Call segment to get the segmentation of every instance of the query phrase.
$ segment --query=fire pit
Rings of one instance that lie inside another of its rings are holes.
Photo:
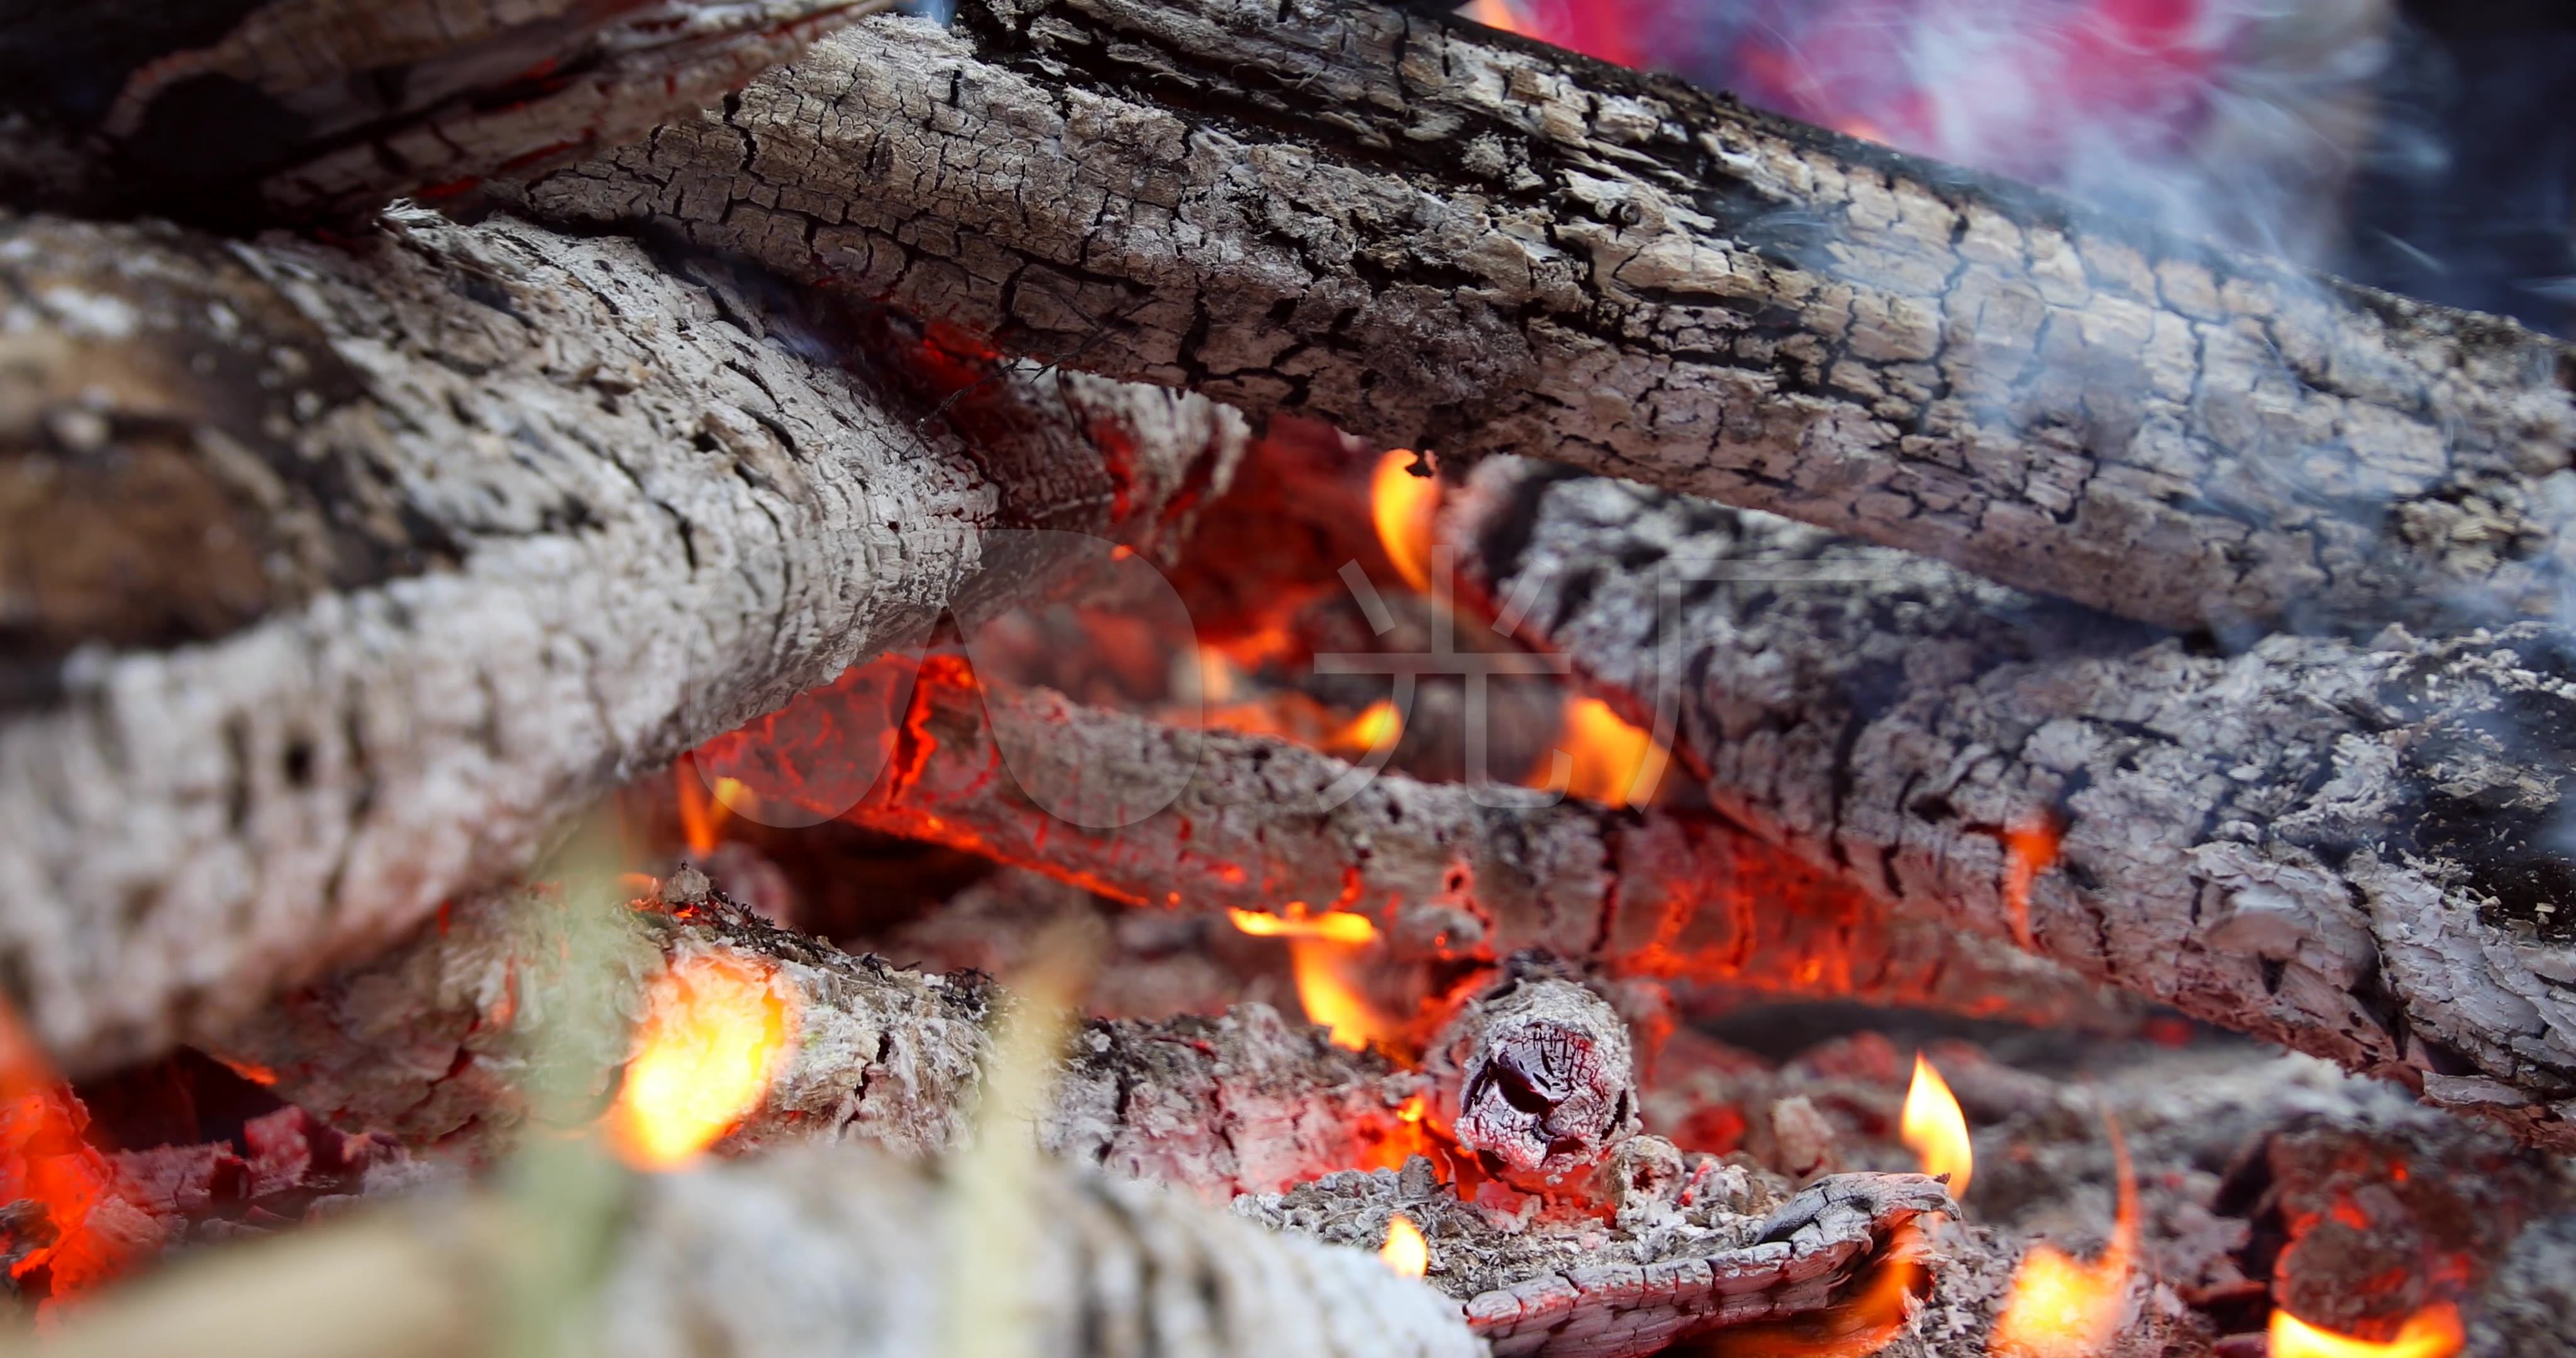
[[[2545,333],[2328,278],[2346,169],[2385,127],[2381,58],[2412,30],[2377,3],[2261,17],[2201,3],[1743,4],[1687,26],[1676,4],[968,0],[943,17],[816,0],[349,9],[277,1],[199,17],[128,3],[94,26],[0,19],[19,79],[0,147],[1,544],[0,1233],[14,1353],[1791,1355],[1795,1358],[2429,1358],[2576,1353],[2576,947],[2564,771],[2576,744],[2570,634],[2576,354]],[[1774,113],[1624,63],[1723,78]],[[2342,161],[2248,129],[2293,119]]]

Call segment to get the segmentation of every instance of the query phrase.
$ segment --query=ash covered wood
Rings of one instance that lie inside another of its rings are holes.
[[[1742,1168],[1682,1153],[1651,1136],[1630,1141],[1606,1171],[1615,1208],[1611,1223],[1540,1211],[1511,1230],[1496,1231],[1489,1206],[1461,1201],[1418,1160],[1403,1170],[1333,1175],[1282,1194],[1241,1202],[1236,1209],[1278,1229],[1351,1245],[1382,1240],[1390,1218],[1401,1212],[1422,1230],[1430,1247],[1429,1281],[1464,1301],[1467,1318],[1498,1354],[1593,1358],[1653,1353],[1680,1335],[1822,1309],[1884,1252],[1898,1226],[1950,1205],[1938,1182],[1916,1175],[1863,1175],[1825,1179],[1781,1202],[1768,1198]]]
[[[2279,634],[2227,655],[1983,583],[1931,561],[1619,482],[1494,462],[1450,510],[1472,572],[1494,598],[1516,598],[1529,631],[1638,713],[1673,704],[1681,749],[1719,808],[1900,913],[1974,928],[2220,1024],[2403,1081],[2435,1103],[2496,1116],[2541,1143],[2576,1146],[2576,943],[2557,899],[2567,878],[2556,767],[2576,743],[2576,695],[2563,634],[2540,623],[2424,640],[2393,627],[2369,643]],[[1667,582],[1685,591],[1676,612],[1659,612]]]
[[[704,877],[683,868],[617,956],[566,959],[564,910],[543,898],[504,893],[460,903],[387,957],[295,994],[212,1045],[223,1058],[264,1072],[279,1095],[347,1127],[486,1160],[515,1141],[526,1117],[532,1050],[554,1041],[546,996],[566,983],[566,967],[605,968],[635,998],[647,977],[712,956],[755,973],[789,1013],[788,1056],[772,1071],[762,1100],[719,1144],[730,1155],[801,1141],[862,1141],[916,1157],[952,1149],[965,1137],[1005,996],[987,977],[912,972],[771,926],[707,890]],[[1222,1201],[1242,1191],[1271,1191],[1331,1169],[1380,1161],[1417,1139],[1404,1115],[1430,1093],[1430,1083],[1377,1057],[1329,1045],[1320,1030],[1250,1004],[1221,1015],[1089,1022],[1074,1034],[1039,1134],[1049,1150]],[[589,1086],[607,1098],[630,1051],[625,1036],[575,1057]]]
[[[1393,446],[1530,453],[1807,520],[2131,617],[2183,628],[2295,622],[2357,627],[2442,613],[2463,591],[2510,610],[2554,611],[2565,577],[2565,515],[2545,487],[2576,445],[2567,349],[2507,322],[2406,301],[2114,220],[2041,194],[1754,112],[1728,100],[1439,17],[1342,0],[966,1],[952,29],[883,17],[845,29],[724,107],[531,187],[537,211],[571,221],[662,226],[797,275],[953,318],[1011,348],[1214,394],[1252,411],[1299,410]]]
[[[853,358],[901,372],[924,361],[919,335],[845,333],[738,269],[673,273],[631,241],[572,238],[504,218],[469,228],[411,212],[342,247],[285,239],[241,246],[158,227],[11,221],[0,271],[26,325],[9,333],[7,586],[35,641],[12,656],[10,706],[0,720],[0,940],[13,1000],[75,1073],[138,1057],[244,1017],[274,992],[399,938],[447,896],[523,869],[569,817],[603,792],[878,652],[922,637],[943,608],[1025,587],[1032,571],[991,530],[1027,526],[1107,532],[1148,551],[1187,529],[1182,504],[1216,486],[1243,441],[1240,420],[1200,399],[1074,377],[981,382],[957,420],[996,434],[961,438],[894,389],[841,370]],[[113,527],[134,501],[148,516]]]
[[[1627,1025],[1594,990],[1540,962],[1515,958],[1501,981],[1463,1003],[1431,1044],[1426,1066],[1436,1076],[1442,1120],[1460,1144],[1499,1176],[1534,1188],[1560,1183],[1571,1175],[1589,1173],[1611,1146],[1637,1130],[1636,1076]]]

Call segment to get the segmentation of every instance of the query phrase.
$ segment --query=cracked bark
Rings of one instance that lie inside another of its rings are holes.
[[[2127,225],[2047,196],[1751,112],[1727,100],[1449,20],[1339,0],[968,0],[953,31],[885,17],[853,25],[717,110],[525,189],[540,214],[579,222],[650,222],[815,282],[886,298],[991,334],[1001,346],[1216,395],[1255,413],[1306,412],[1391,445],[1536,454],[1802,520],[1945,559],[2017,586],[2178,629],[2293,624],[2356,631],[2459,609],[2552,610],[2563,585],[2576,424],[2569,349],[2504,322],[2406,301]]]
[[[1156,552],[1187,527],[1185,505],[1222,481],[1243,440],[1240,419],[1199,399],[1083,378],[985,382],[951,422],[999,441],[921,424],[898,379],[930,351],[894,329],[849,331],[736,269],[672,274],[630,241],[574,239],[504,218],[470,228],[411,213],[343,249],[287,240],[232,247],[167,229],[21,220],[0,227],[11,378],[0,399],[9,538],[33,546],[64,524],[77,551],[10,553],[12,615],[37,620],[0,732],[0,982],[58,1058],[81,1073],[218,1030],[274,993],[399,938],[450,895],[522,870],[592,798],[883,650],[920,639],[945,607],[1008,600],[1040,566],[993,531],[1028,526],[1096,531]],[[100,538],[78,530],[128,500],[154,506],[153,531]],[[840,368],[844,360],[879,368],[875,384]]]
[[[0,32],[0,200],[86,215],[168,214],[233,226],[348,216],[408,193],[451,197],[484,174],[530,172],[639,137],[658,122],[710,104],[830,29],[885,6],[880,0],[622,0],[598,5],[559,0],[389,0],[361,5],[321,0],[108,0],[47,15],[13,14]]]
[[[902,748],[888,777],[846,812],[858,824],[980,852],[1143,906],[1275,913],[1303,906],[1367,915],[1400,957],[1502,958],[1526,949],[1547,952],[1617,975],[1680,983],[1721,983],[1754,993],[1841,997],[2046,1024],[2125,1027],[2125,1006],[2050,964],[1885,912],[1867,897],[1716,817],[1612,809],[1510,789],[1488,789],[1503,805],[1479,805],[1471,788],[1380,774],[1336,806],[1326,799],[1353,767],[1316,751],[1266,738],[1194,731],[1072,703],[1051,691],[977,687],[953,657],[931,657],[901,710],[889,709],[886,687],[862,683],[805,695],[803,720],[863,745],[900,716]],[[825,792],[825,812],[849,805]]]
[[[1638,715],[1672,702],[1682,749],[1720,809],[1908,918],[1978,930],[2214,1022],[2408,1083],[2435,1104],[2497,1116],[2525,1137],[2559,1149],[2576,1144],[2576,942],[2565,917],[2564,809],[2555,771],[2576,741],[2576,689],[2562,635],[2534,623],[2427,642],[2392,627],[2371,643],[2279,635],[2227,656],[1978,581],[1936,563],[1762,516],[1532,463],[1483,465],[1449,521],[1487,591],[1527,602],[1526,628]],[[1676,614],[1657,620],[1658,581],[1669,565],[1736,577],[1687,587]],[[2015,903],[2015,841],[2025,845],[2026,902]]]

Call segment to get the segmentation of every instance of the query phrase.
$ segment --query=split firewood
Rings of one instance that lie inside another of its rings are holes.
[[[401,194],[453,195],[484,174],[529,172],[641,136],[657,122],[709,105],[830,29],[885,6],[883,0],[621,0],[617,3],[402,0],[237,0],[201,5],[108,0],[96,4],[11,15],[0,39],[0,197],[13,204],[107,216],[152,211],[235,226],[369,210]]]
[[[805,279],[900,303],[991,335],[999,347],[1210,393],[1256,414],[1297,410],[1392,446],[1530,453],[1802,520],[1948,560],[2011,584],[2174,628],[2415,621],[2458,605],[2554,611],[2573,541],[2551,485],[2576,447],[2569,349],[2506,322],[2406,301],[2113,219],[2040,193],[1751,111],[1729,100],[1440,17],[1345,0],[965,0],[951,29],[886,16],[852,25],[718,109],[528,188],[540,215],[590,223],[652,223]]]
[[[1199,399],[1079,377],[1039,378],[940,351],[893,319],[805,311],[754,275],[711,266],[683,279],[630,241],[572,238],[502,218],[471,229],[413,212],[344,247],[284,240],[237,247],[163,228],[21,220],[0,226],[9,380],[0,390],[0,579],[15,635],[0,750],[0,977],[40,1037],[76,1075],[221,1029],[278,991],[402,936],[450,895],[522,871],[594,797],[887,648],[919,641],[945,608],[1009,602],[1070,537],[1000,534],[1025,526],[1098,533],[1153,554],[1187,530],[1186,505],[1221,484],[1244,439],[1240,419]],[[942,420],[901,390],[906,370],[928,367],[964,391]]]
[[[2576,745],[2576,697],[2561,633],[2535,623],[2429,642],[2393,628],[2369,644],[2278,635],[2228,657],[1984,584],[1925,560],[1632,485],[1495,462],[1456,511],[1456,540],[1492,546],[1474,572],[1595,684],[1647,712],[1668,701],[1716,806],[1846,882],[1922,918],[1973,928],[2221,1025],[2406,1082],[2434,1103],[2496,1116],[2539,1143],[2576,1147],[2576,936],[2562,910],[2569,880],[2559,771]],[[1719,579],[1686,587],[1677,615],[1657,611],[1673,568]]]
[[[884,687],[857,683],[804,695],[811,724],[864,744],[874,729],[899,722],[906,753],[847,817],[872,827],[970,849],[1143,906],[1263,914],[1339,911],[1366,916],[1398,956],[1500,959],[1527,950],[1578,960],[1609,975],[1925,1007],[2039,1023],[2124,1028],[2131,1012],[2092,986],[2012,948],[1907,920],[1718,817],[1608,808],[1517,789],[1426,783],[1390,774],[1363,780],[1351,764],[1271,738],[1192,730],[1072,703],[1051,692],[980,687],[952,656],[925,662],[900,717],[883,703]],[[1148,796],[1169,805],[1115,829],[1097,829]],[[1336,804],[1337,786],[1362,784]]]
[[[637,1181],[608,1241],[602,1275],[573,1295],[544,1297],[597,1352],[653,1358],[715,1352],[765,1358],[821,1353],[911,1358],[954,1344],[969,1311],[1021,1353],[1107,1358],[1189,1354],[1193,1358],[1471,1358],[1482,1351],[1450,1299],[1387,1270],[1374,1255],[1265,1231],[1184,1196],[1070,1167],[1051,1166],[1030,1181],[1011,1267],[964,1254],[956,1178],[852,1147],[821,1147]],[[488,1193],[465,1201],[436,1197],[390,1205],[286,1238],[204,1256],[158,1280],[73,1314],[39,1345],[2,1341],[11,1355],[270,1354],[471,1355],[527,1352],[512,1279],[532,1262],[530,1240],[547,1238],[524,1205]]]

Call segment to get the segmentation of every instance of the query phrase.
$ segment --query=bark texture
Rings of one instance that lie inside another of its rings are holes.
[[[213,1044],[217,1055],[272,1082],[275,1093],[344,1127],[488,1160],[514,1143],[527,1118],[532,1053],[562,1046],[545,997],[565,984],[564,916],[542,899],[513,893],[463,902],[383,958],[290,996]],[[684,868],[637,917],[643,927],[622,954],[579,961],[614,976],[631,1018],[640,1018],[649,978],[708,960],[758,980],[785,1015],[786,1053],[772,1065],[761,1101],[715,1148],[736,1155],[803,1141],[860,1141],[915,1158],[956,1149],[968,1134],[1005,995],[983,976],[909,971],[770,926],[706,888],[704,878]],[[1320,1030],[1251,1004],[1219,1016],[1090,1022],[1075,1033],[1039,1127],[1042,1144],[1059,1155],[1224,1202],[1240,1192],[1271,1192],[1333,1170],[1397,1159],[1417,1140],[1400,1114],[1431,1085],[1379,1058],[1329,1045]],[[623,1034],[579,1056],[578,1080],[604,1101],[613,1095],[631,1040]]]
[[[1394,446],[1531,453],[1791,517],[1953,561],[2012,584],[2175,628],[2291,624],[2358,629],[2460,607],[2553,610],[2565,581],[2576,422],[2568,349],[2508,323],[2413,303],[2127,225],[2034,192],[1754,113],[1724,99],[1447,19],[1342,0],[967,0],[952,31],[885,17],[854,25],[705,115],[529,187],[539,213],[578,222],[653,222],[791,273],[950,318],[1014,349],[1205,392],[1254,412],[1303,411]]]
[[[960,436],[840,366],[859,359],[819,317],[772,306],[749,275],[675,276],[630,241],[574,239],[502,218],[470,229],[414,213],[343,249],[288,240],[233,248],[167,229],[21,220],[0,227],[9,378],[0,398],[12,616],[33,621],[0,740],[0,982],[50,1047],[77,1073],[221,1030],[279,990],[398,939],[450,895],[521,870],[591,798],[886,648],[922,638],[943,608],[1029,585],[1035,564],[996,546],[995,528],[1089,529],[1154,552],[1187,525],[1175,512],[1222,479],[1243,438],[1239,419],[1201,400],[1081,378],[984,382],[973,399],[998,443]],[[149,531],[82,535],[133,503]],[[53,522],[74,532],[59,556],[31,549]]]
[[[108,0],[47,15],[11,14],[0,34],[0,195],[13,204],[89,213],[157,212],[234,225],[351,214],[408,193],[450,197],[484,174],[525,173],[635,138],[658,122],[711,104],[833,27],[884,6],[871,0],[471,0],[205,0]]]
[[[1657,1137],[1633,1139],[1611,1165],[1613,1221],[1583,1228],[1543,1218],[1517,1232],[1495,1232],[1478,1204],[1463,1202],[1418,1160],[1404,1170],[1331,1176],[1283,1194],[1238,1203],[1237,1210],[1278,1229],[1347,1245],[1383,1240],[1389,1219],[1400,1212],[1421,1229],[1430,1248],[1429,1281],[1463,1300],[1468,1322],[1501,1356],[1550,1354],[1551,1358],[1621,1358],[1658,1352],[1677,1337],[1824,1310],[1888,1253],[1900,1227],[1952,1205],[1936,1180],[1905,1174],[1833,1176],[1772,1206],[1741,1167],[1681,1153]]]
[[[1339,910],[1368,916],[1399,957],[1499,958],[1535,949],[1619,975],[1678,982],[1722,982],[1755,992],[1844,997],[2055,1025],[2121,1026],[2125,1009],[2051,964],[1934,926],[1911,923],[1719,817],[1607,808],[1515,789],[1482,789],[1380,774],[1339,803],[1330,800],[1354,767],[1309,749],[1265,738],[1189,730],[1072,703],[1048,691],[977,687],[954,659],[932,658],[899,715],[903,753],[848,817],[871,827],[970,849],[1140,905],[1264,913]],[[898,721],[870,687],[806,695],[816,722],[863,746],[871,729]]]
[[[2278,635],[2227,656],[1985,584],[1925,560],[1633,485],[1494,462],[1451,512],[1492,594],[1525,603],[1524,626],[1641,713],[1671,703],[1679,737],[1718,807],[1829,873],[1916,916],[1978,930],[2217,1023],[2405,1082],[2437,1104],[2494,1114],[2545,1145],[2576,1146],[2576,936],[2564,911],[2567,876],[2559,770],[2576,741],[2576,681],[2562,634],[2534,623],[2429,642],[2392,627],[2371,643]],[[1657,613],[1664,580],[1716,576],[1683,586],[1672,612]]]
[[[1327,1043],[1321,1030],[1252,1005],[1219,1017],[1089,1023],[1077,1032],[1034,1121],[1038,1143],[1065,1162],[1238,1207],[1266,1224],[1376,1248],[1392,1210],[1410,1212],[1451,1254],[1432,1276],[1481,1332],[1519,1339],[1512,1352],[1643,1355],[1681,1329],[1745,1323],[1820,1310],[1885,1248],[1897,1225],[1948,1203],[1936,1182],[1913,1175],[1851,1175],[1798,1192],[1634,1133],[1637,1099],[1621,1024],[1592,993],[1561,977],[1528,975],[1483,995],[1452,1021],[1456,1055],[1420,1075]],[[524,1122],[532,1050],[578,1066],[605,1098],[625,1041],[573,1052],[550,1026],[574,966],[638,996],[653,973],[710,958],[759,977],[791,1017],[787,1054],[774,1062],[763,1099],[715,1148],[799,1163],[790,1143],[859,1140],[915,1158],[966,1149],[991,1045],[986,1028],[1006,1002],[984,979],[907,973],[762,924],[683,870],[615,955],[573,956],[561,911],[542,898],[491,899],[460,909],[378,963],[299,996],[239,1032],[219,1053],[340,1123],[487,1155]],[[1427,1150],[1470,1177],[1482,1161],[1508,1169],[1519,1127],[1484,1128],[1488,1092],[1511,1079],[1558,1097],[1544,1197],[1489,1183],[1467,1200],[1438,1177]],[[1460,1129],[1455,1144],[1426,1131],[1425,1112]],[[1223,1267],[1262,1257],[1227,1245]],[[976,1173],[973,1156],[953,1161],[952,1173]],[[1559,1060],[1578,1037],[1587,1059]]]

